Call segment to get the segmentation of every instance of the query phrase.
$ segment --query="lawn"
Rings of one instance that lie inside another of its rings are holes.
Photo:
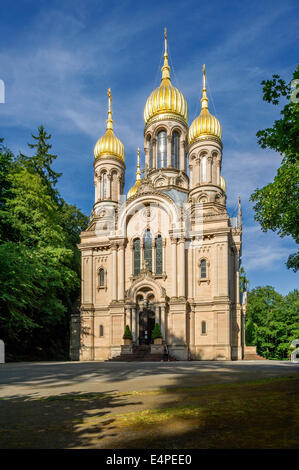
[[[289,377],[189,388],[173,388],[126,393],[98,393],[58,395],[45,398],[17,397],[0,400],[0,448],[148,448],[164,449],[190,448],[299,448],[298,420],[298,405],[299,375]]]

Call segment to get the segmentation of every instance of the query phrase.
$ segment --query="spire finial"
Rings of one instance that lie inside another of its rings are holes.
[[[140,180],[141,179],[140,162],[140,149],[138,146],[137,151],[137,166],[136,177],[136,181]]]
[[[107,92],[108,98],[108,113],[107,126],[107,130],[113,131],[113,127],[112,112],[112,98],[111,89],[109,88]]]
[[[168,82],[169,80],[170,82],[170,68],[168,62],[167,42],[167,29],[165,26],[164,35],[165,40],[165,44],[164,49],[165,47],[164,54],[164,63],[162,69],[162,82],[164,81],[167,86]]]
[[[206,75],[205,64],[203,64],[203,80],[202,97],[201,101],[202,105],[202,109],[208,108],[208,99],[206,94],[207,90],[206,85]]]

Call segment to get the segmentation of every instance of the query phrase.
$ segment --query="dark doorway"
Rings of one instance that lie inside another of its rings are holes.
[[[143,311],[140,312],[139,317],[139,344],[141,345],[143,344],[148,345],[152,343],[152,334],[155,324],[155,313],[149,309],[144,308]]]

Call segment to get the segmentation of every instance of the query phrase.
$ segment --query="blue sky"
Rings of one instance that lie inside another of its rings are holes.
[[[279,109],[262,101],[262,90],[260,82],[276,72],[288,81],[296,66],[298,57],[297,50],[298,7],[296,1],[217,1],[201,2],[197,0],[175,1],[109,0],[35,1],[25,0],[7,3],[0,13],[0,79],[4,80],[6,89],[6,103],[0,105],[0,135],[14,152],[29,152],[26,145],[30,140],[30,135],[42,123],[52,135],[53,152],[59,155],[54,169],[63,172],[58,188],[66,200],[77,205],[88,215],[91,211],[94,196],[93,175],[93,148],[97,139],[104,133],[107,109],[107,87],[112,89],[115,132],[124,144],[126,153],[126,191],[135,181],[136,147],[143,148],[143,109],[148,95],[159,84],[163,44],[163,29],[167,25],[172,82],[182,91],[189,104],[189,125],[200,110],[202,63],[206,64],[210,110],[216,114],[222,125],[224,149],[222,173],[227,182],[227,201],[229,214],[234,216],[238,195],[241,196],[244,217],[243,262],[252,287],[259,285],[272,285],[283,294],[298,286],[298,275],[286,269],[285,262],[289,254],[295,251],[295,243],[290,239],[282,239],[275,233],[263,233],[255,221],[249,197],[255,188],[263,186],[272,180],[280,163],[280,156],[272,152],[263,150],[257,145],[256,131],[270,126],[279,116]]]

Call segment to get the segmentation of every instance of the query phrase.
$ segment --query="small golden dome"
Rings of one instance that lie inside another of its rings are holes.
[[[140,150],[138,147],[137,152],[137,162],[136,181],[134,185],[135,186],[132,186],[128,192],[127,197],[128,198],[136,194],[139,184],[140,186],[141,180],[140,161]]]
[[[196,118],[195,118],[190,127],[188,135],[189,145],[202,137],[211,136],[215,137],[221,140],[222,136],[222,131],[220,123],[218,119],[209,112],[208,107],[208,99],[206,95],[206,85],[205,64],[203,67],[203,96],[201,100],[202,104],[202,109],[200,115]]]
[[[168,63],[167,42],[167,33],[165,27],[165,42],[164,63],[162,69],[162,76],[161,85],[153,91],[147,100],[144,110],[144,119],[146,124],[154,117],[156,116],[170,113],[181,119],[187,124],[188,118],[188,109],[187,102],[182,93],[175,87],[171,84],[170,75],[170,68]]]
[[[141,180],[137,180],[135,184],[131,187],[129,191],[128,190],[127,198],[129,198],[134,195],[136,194],[139,184],[140,186]]]
[[[94,155],[95,159],[100,159],[98,158],[113,156],[119,159],[124,162],[125,158],[125,154],[124,147],[121,141],[114,135],[113,128],[112,112],[111,107],[112,99],[111,90],[109,87],[108,92],[108,112],[107,127],[105,135],[99,138],[94,148]]]

